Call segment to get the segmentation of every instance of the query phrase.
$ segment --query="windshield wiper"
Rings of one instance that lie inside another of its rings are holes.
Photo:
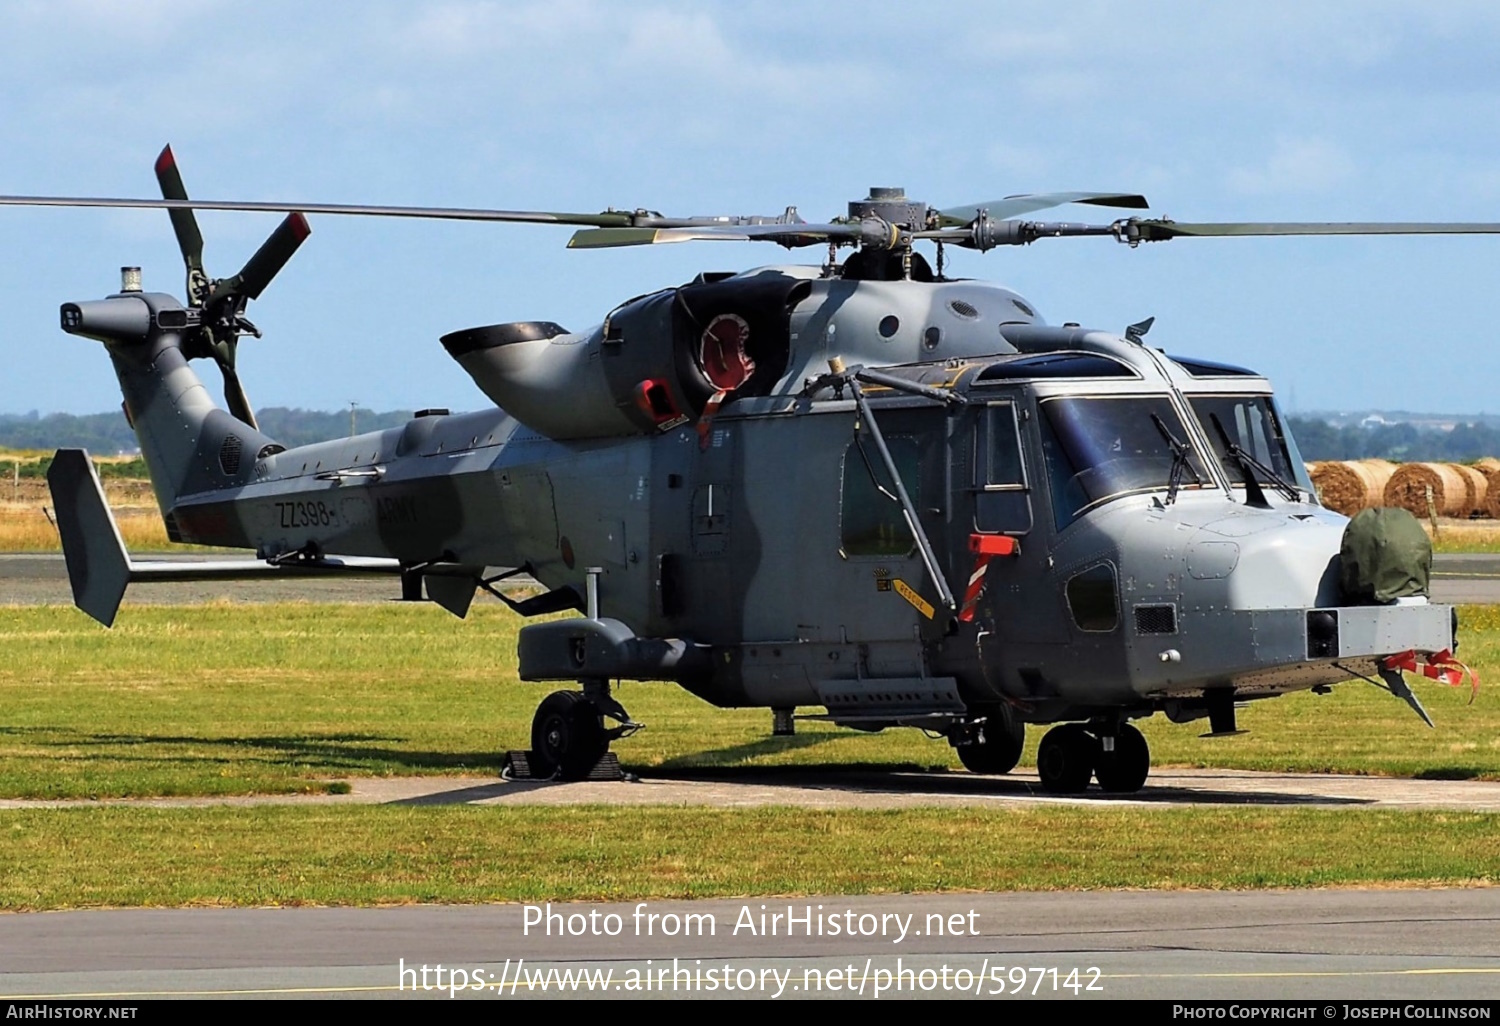
[[[1193,450],[1190,444],[1178,439],[1170,430],[1160,416],[1154,412],[1149,415],[1154,424],[1168,444],[1173,454],[1173,459],[1170,469],[1165,505],[1174,503],[1185,470],[1191,472],[1196,485],[1202,485],[1202,478],[1191,464],[1190,459]]]
[[[1247,487],[1247,505],[1271,508],[1252,470],[1259,471],[1290,502],[1298,502],[1301,498],[1300,490],[1293,486],[1231,439],[1216,413],[1210,413],[1210,418],[1224,445],[1226,454],[1234,458],[1239,465]]]

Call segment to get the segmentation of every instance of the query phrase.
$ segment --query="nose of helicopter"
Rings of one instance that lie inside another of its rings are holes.
[[[1247,510],[1230,517],[1206,523],[1192,535],[1186,548],[1182,584],[1185,598],[1196,592],[1207,598],[1212,594],[1229,609],[1244,610],[1340,605],[1338,563],[1345,520],[1315,509],[1307,512],[1267,512]]]
[[[1451,609],[1429,603],[1357,604],[1341,594],[1339,557],[1348,520],[1319,507],[1293,503],[1270,509],[1205,505],[1147,512],[1116,548],[1121,558],[1122,633],[1131,686],[1138,694],[1185,695],[1207,687],[1232,687],[1248,695],[1272,694],[1346,680],[1356,672],[1374,674],[1379,658],[1401,651],[1436,652],[1452,646]]]

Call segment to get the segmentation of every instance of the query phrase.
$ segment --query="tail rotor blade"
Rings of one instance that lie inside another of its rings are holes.
[[[195,272],[202,273],[202,259],[203,239],[192,208],[171,208],[168,212],[185,264],[190,276]],[[161,152],[155,164],[155,171],[164,200],[189,200],[172,150],[169,144]]]
[[[224,393],[228,412],[237,419],[258,430],[258,425],[248,397],[232,364],[219,360],[218,363],[223,375]]]
[[[234,278],[220,284],[215,290],[216,298],[230,293],[256,299],[309,235],[311,230],[306,218],[299,212],[289,214]]]

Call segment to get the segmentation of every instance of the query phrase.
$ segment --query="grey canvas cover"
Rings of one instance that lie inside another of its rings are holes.
[[[1407,510],[1396,508],[1372,508],[1361,511],[1348,524],[1342,538],[1340,580],[1346,600],[1358,603],[1388,603],[1402,597],[1427,595],[1432,561],[1431,542],[1417,518]]]

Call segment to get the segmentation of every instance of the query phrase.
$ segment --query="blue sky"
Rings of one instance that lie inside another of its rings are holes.
[[[1500,220],[1500,5],[1489,3],[1019,3],[495,2],[318,4],[205,0],[13,0],[0,6],[0,194],[154,195],[153,157],[170,141],[195,197],[578,210],[644,206],[671,214],[774,213],[793,204],[811,221],[835,216],[871,185],[898,185],[941,208],[1017,192],[1086,189],[1144,191],[1156,212],[1184,220]],[[1154,345],[1262,369],[1296,409],[1397,408],[1437,412],[1496,412],[1500,349],[1493,340],[1500,236],[1485,238],[1182,240],[1131,250],[1105,239],[1058,240],[952,260],[952,272],[1015,286],[1053,323],[1071,320],[1112,330],[1155,314]],[[545,319],[584,328],[625,298],[711,270],[795,260],[769,244],[707,243],[587,253],[566,251],[567,228],[319,218],[312,237],[249,313],[268,336],[240,346],[241,375],[256,405],[477,408],[486,401],[436,342],[448,330],[508,320]],[[165,213],[0,209],[0,412],[99,412],[119,405],[112,373],[99,345],[57,331],[57,305],[113,292],[121,264],[141,264],[148,288],[181,293],[181,266]],[[231,275],[277,222],[271,215],[201,214],[209,272]],[[1063,208],[1056,217],[1109,219],[1091,208]]]

